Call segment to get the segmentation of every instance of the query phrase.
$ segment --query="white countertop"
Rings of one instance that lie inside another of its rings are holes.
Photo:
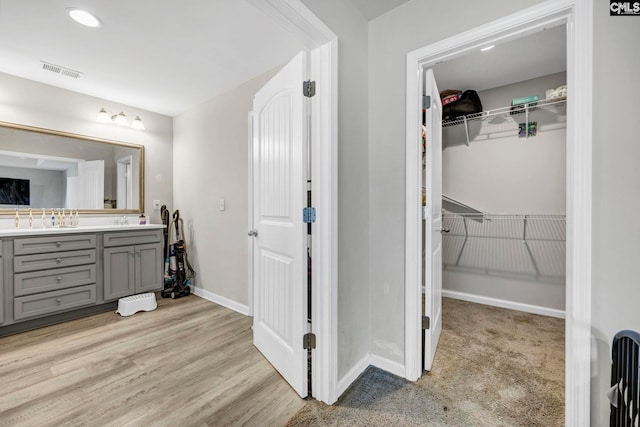
[[[117,231],[128,231],[145,230],[164,229],[166,225],[160,224],[147,224],[143,225],[135,224],[127,224],[123,225],[90,225],[74,227],[55,228],[49,227],[50,228],[35,227],[31,229],[26,228],[14,229],[0,229],[0,237],[21,237],[58,234],[83,233],[92,232]]]

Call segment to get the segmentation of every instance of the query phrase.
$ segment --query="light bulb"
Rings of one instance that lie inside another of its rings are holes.
[[[138,116],[136,116],[131,125],[132,128],[139,130],[145,130],[145,127],[140,117]]]
[[[116,115],[112,116],[112,120],[117,124],[121,126],[129,126],[129,124],[124,112],[121,112]]]

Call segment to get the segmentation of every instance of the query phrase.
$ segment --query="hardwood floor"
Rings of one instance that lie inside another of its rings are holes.
[[[139,426],[162,425],[170,426],[283,425],[305,404],[252,345],[251,319],[193,295],[179,300],[166,300],[158,297],[158,308],[155,312],[139,313],[125,319],[114,313],[105,313],[0,339],[0,426],[56,426],[79,425],[102,426]]]

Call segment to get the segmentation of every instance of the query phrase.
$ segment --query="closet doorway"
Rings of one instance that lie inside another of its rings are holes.
[[[422,203],[422,162],[420,151],[422,108],[425,83],[424,71],[446,62],[477,53],[480,48],[502,44],[557,27],[566,28],[567,64],[566,79],[569,89],[566,114],[566,236],[567,240],[566,263],[566,419],[568,424],[580,424],[580,420],[588,419],[589,397],[588,381],[590,290],[590,219],[591,131],[588,127],[580,128],[577,124],[591,121],[591,67],[591,24],[589,18],[590,4],[568,1],[560,5],[547,2],[470,31],[409,53],[407,60],[407,151],[406,305],[406,377],[413,381],[421,377],[423,364],[421,347],[423,323],[428,328],[434,320],[422,318],[422,236],[434,228],[428,213],[432,205],[426,193],[427,207],[423,212]],[[429,279],[440,266],[435,265],[432,271],[425,271],[426,298],[442,298]],[[527,111],[523,123],[524,139],[539,138],[530,122]],[[478,136],[464,121],[464,138],[470,145],[472,139]],[[512,220],[521,223],[514,228],[523,231],[527,222],[532,220],[523,216]],[[443,218],[443,233],[447,230],[447,218]],[[425,351],[435,352],[433,341]],[[431,268],[429,258],[425,258],[425,269]],[[468,208],[474,207],[460,203]]]

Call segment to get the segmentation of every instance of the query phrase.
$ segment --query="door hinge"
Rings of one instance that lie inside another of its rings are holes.
[[[426,109],[430,109],[431,105],[431,96],[427,95],[423,95],[423,109],[428,110]]]
[[[303,222],[306,223],[314,223],[316,219],[316,211],[314,207],[307,207],[303,208]]]
[[[317,348],[316,347],[316,338],[315,334],[311,333],[306,333],[303,337],[303,349],[308,350]]]
[[[316,91],[316,82],[314,81],[308,80],[310,81],[304,81],[303,84],[303,93],[305,97],[312,97],[315,95]]]
[[[423,316],[422,319],[422,329],[427,330],[431,329],[430,328],[430,317],[426,316]]]

